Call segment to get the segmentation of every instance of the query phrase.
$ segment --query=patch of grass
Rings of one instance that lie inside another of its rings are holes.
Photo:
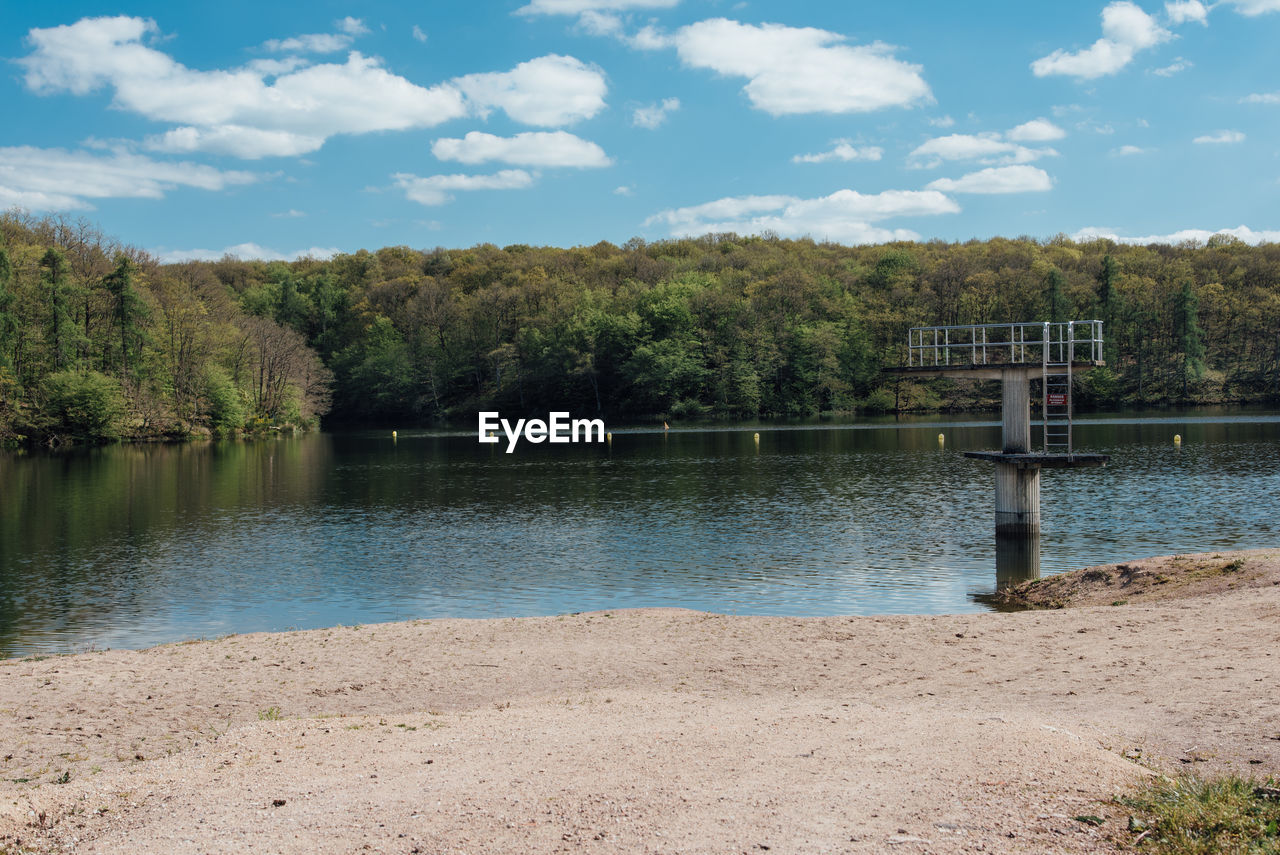
[[[1119,804],[1134,811],[1129,821],[1130,842],[1155,855],[1209,855],[1213,853],[1239,853],[1243,855],[1273,855],[1280,852],[1280,786],[1274,779],[1265,782],[1232,776],[1208,780],[1190,776],[1173,779],[1164,778],[1152,780],[1134,795],[1120,799]]]
[[[271,706],[258,712],[258,719],[265,721],[277,721],[283,718],[281,710],[278,706]]]

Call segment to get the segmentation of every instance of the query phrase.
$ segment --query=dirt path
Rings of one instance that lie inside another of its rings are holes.
[[[1122,827],[1124,814],[1106,801],[1152,769],[1280,773],[1280,568],[1275,553],[1247,553],[1249,584],[1151,603],[981,615],[798,619],[718,616],[677,610],[644,610],[519,620],[416,622],[231,638],[150,649],[0,662],[0,851],[153,852],[500,852],[577,850],[607,852],[1109,852],[1106,834]],[[1089,814],[1108,819],[1100,829],[1072,818]]]

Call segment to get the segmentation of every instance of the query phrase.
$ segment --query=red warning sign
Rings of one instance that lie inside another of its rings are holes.
[[[1051,406],[1062,406],[1067,404],[1067,395],[1064,393],[1048,393],[1046,396],[1046,405]]]

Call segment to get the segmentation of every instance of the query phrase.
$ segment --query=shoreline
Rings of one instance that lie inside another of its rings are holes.
[[[963,615],[808,618],[732,617],[673,609],[598,612],[547,618],[449,619],[238,636],[161,647],[0,661],[0,851],[346,852],[367,846],[384,851],[641,851],[962,852],[1112,851],[1125,814],[1108,800],[1153,772],[1280,773],[1280,715],[1271,699],[1280,670],[1280,549],[1144,560],[1152,593],[1129,596],[1126,604]],[[1179,584],[1203,566],[1227,567],[1221,585]],[[1043,580],[1082,580],[1106,587],[1097,567]],[[1101,828],[1075,820],[1078,814],[1103,817]]]

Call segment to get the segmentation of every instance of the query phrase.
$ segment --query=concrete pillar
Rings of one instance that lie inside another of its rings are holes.
[[[998,590],[1005,589],[1040,577],[1040,533],[1015,536],[996,535],[996,577]]]
[[[995,492],[995,525],[997,535],[1021,536],[1040,533],[1040,468],[1021,468],[1015,463],[1001,461],[995,464],[996,485]]]
[[[1020,467],[1017,462],[996,462],[995,519],[997,535],[1016,536],[1038,535],[1040,528],[1040,472],[1037,466]],[[1030,371],[1026,365],[1002,370],[1002,451],[1007,454],[1025,454],[1030,452]]]
[[[1009,454],[1024,454],[1029,452],[1031,447],[1029,377],[1024,367],[1002,370],[1002,432],[1003,452]]]

